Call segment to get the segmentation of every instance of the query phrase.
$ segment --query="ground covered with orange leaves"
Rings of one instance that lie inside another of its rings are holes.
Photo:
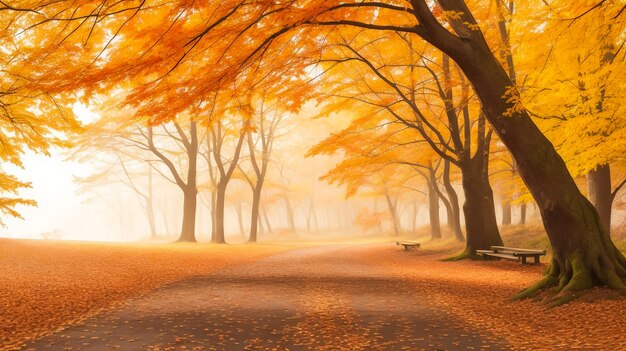
[[[511,302],[510,298],[518,291],[539,279],[545,266],[521,266],[517,263],[476,261],[441,262],[459,247],[425,242],[421,249],[404,251],[391,242],[317,244],[283,252],[291,247],[186,245],[138,246],[2,241],[2,340],[8,340],[0,349],[7,349],[27,339],[49,334],[27,343],[25,350],[281,350],[341,350],[350,351],[395,350],[626,350],[626,299],[604,289],[597,289],[566,305],[550,308],[531,300]]]
[[[515,262],[493,261],[476,261],[442,262],[440,259],[451,256],[436,251],[398,252],[391,254],[384,248],[373,248],[368,254],[370,264],[387,266],[390,273],[399,278],[411,280],[417,290],[425,293],[433,304],[452,315],[468,327],[480,329],[505,338],[508,342],[507,350],[626,350],[626,335],[623,331],[626,326],[626,299],[606,289],[595,289],[570,303],[557,307],[549,308],[536,301],[527,300],[511,302],[510,298],[522,289],[539,280],[546,266],[521,266]]]
[[[244,264],[287,249],[287,246],[247,245],[171,244],[111,244],[0,239],[0,350],[19,349],[25,341],[44,335],[68,325],[75,324],[104,309],[113,307],[126,299],[149,291],[170,282],[197,275],[203,275],[231,265]]]

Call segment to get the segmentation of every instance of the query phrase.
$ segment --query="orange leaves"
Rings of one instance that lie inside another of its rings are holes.
[[[373,212],[366,208],[362,208],[357,214],[355,220],[355,224],[367,232],[369,230],[377,228],[380,224],[382,222],[389,219],[390,215],[389,215],[388,211],[379,212]]]
[[[15,208],[18,206],[35,206],[38,204],[33,200],[16,197],[14,198],[0,197],[0,213],[13,217],[22,219],[23,218]],[[20,182],[12,176],[0,172],[0,191],[5,192],[16,193],[21,188],[29,188],[31,184]],[[4,226],[4,222],[0,218],[0,226]]]
[[[3,239],[0,243],[3,249],[0,258],[0,303],[3,307],[3,312],[0,316],[0,350],[20,349],[22,343],[32,338],[44,335],[61,327],[74,324],[103,309],[112,307],[126,300],[171,282],[198,275],[206,274],[230,265],[246,263],[286,249],[262,245],[218,247],[206,245],[113,245],[35,241],[20,241]]]

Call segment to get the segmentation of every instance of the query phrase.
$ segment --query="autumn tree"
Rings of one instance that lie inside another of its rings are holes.
[[[225,214],[226,192],[229,183],[237,167],[241,153],[242,147],[249,129],[249,121],[246,117],[240,122],[220,116],[209,120],[207,141],[210,145],[205,158],[209,166],[209,171],[216,170],[216,176],[213,178],[215,183],[215,199],[212,208],[212,219],[214,223],[213,228],[211,241],[215,243],[225,243]],[[234,143],[233,149],[229,152],[227,149],[229,143]]]
[[[626,71],[623,64],[623,19],[615,18],[615,8],[610,5],[595,8],[582,16],[570,16],[571,11],[569,3],[556,2],[543,18],[530,21],[533,25],[544,25],[551,31],[559,34],[554,40],[549,53],[545,48],[520,57],[528,70],[527,83],[531,88],[525,90],[524,96],[540,127],[553,142],[564,159],[573,176],[586,178],[588,197],[597,209],[605,229],[610,232],[613,200],[626,183],[626,177],[623,172],[626,128],[622,98],[624,91],[621,81],[626,78]],[[544,62],[542,72],[531,71],[537,62]],[[532,40],[535,36],[529,33],[523,40]]]
[[[66,100],[67,96],[57,95],[30,85],[29,79],[24,75],[19,63],[21,41],[14,31],[22,29],[13,26],[25,11],[20,6],[1,3],[0,8],[0,24],[4,30],[0,33],[2,45],[0,52],[0,213],[5,217],[22,218],[17,207],[24,206],[36,206],[36,201],[19,196],[20,189],[30,188],[31,184],[16,177],[6,171],[6,165],[23,168],[22,158],[25,153],[32,152],[48,155],[51,148],[68,146],[67,140],[82,130],[80,124],[76,119],[71,109],[72,101]],[[0,225],[4,225],[4,219],[0,217]]]
[[[250,224],[249,242],[256,242],[258,235],[258,229],[261,199],[264,184],[271,158],[278,127],[285,116],[284,112],[279,111],[279,101],[272,101],[264,92],[254,98],[255,104],[253,115],[251,119],[251,130],[247,135],[246,139],[250,163],[253,173],[252,177],[248,176],[244,171],[245,178],[252,190],[252,206]]]
[[[416,133],[405,142],[417,139],[428,145],[435,154],[461,170],[466,201],[464,207],[468,240],[465,251],[456,258],[476,257],[475,250],[503,244],[497,226],[488,170],[491,132],[486,126],[484,116],[479,110],[479,105],[470,98],[471,89],[463,74],[451,64],[446,54],[439,59],[423,45],[402,34],[372,39],[365,33],[356,30],[356,35],[347,37],[345,31],[337,44],[329,45],[329,52],[322,58],[322,62],[330,62],[337,65],[337,70],[341,69],[335,81],[331,72],[332,97],[341,99],[336,108],[353,108],[354,104],[367,105],[370,113],[385,113]],[[436,186],[431,188],[431,194],[439,193],[449,213],[457,239],[463,240],[460,224],[457,196],[449,181],[449,169],[444,174],[445,189],[451,195],[446,199]],[[393,47],[398,49],[384,51],[384,47]],[[345,79],[351,79],[350,84],[345,84]],[[346,103],[346,97],[355,101]],[[429,181],[430,185],[437,185],[435,181]]]
[[[402,231],[399,218],[398,197],[404,190],[417,187],[406,185],[410,181],[415,181],[414,176],[420,176],[428,186],[429,191],[424,193],[430,199],[429,204],[432,239],[441,239],[439,208],[440,191],[437,182],[440,175],[437,171],[438,166],[433,166],[433,152],[428,153],[428,147],[414,141],[412,137],[414,132],[399,121],[386,120],[387,114],[370,114],[357,110],[353,110],[358,115],[346,129],[332,135],[311,149],[307,155],[342,153],[344,160],[322,178],[346,186],[347,197],[356,194],[360,188],[369,188],[371,193],[384,197],[389,213],[389,217],[395,234],[399,235]],[[331,112],[336,104],[331,104],[327,107]]]
[[[137,198],[146,218],[152,239],[157,237],[156,211],[155,200],[155,189],[153,177],[154,171],[149,160],[145,160],[138,154],[134,144],[126,142],[103,130],[97,133],[95,125],[88,125],[84,133],[73,141],[73,146],[70,157],[81,162],[88,161],[95,164],[93,172],[89,175],[78,179],[85,189],[91,189],[105,187],[117,183],[121,183],[131,189]]]
[[[105,97],[100,97],[99,103],[93,107],[100,115],[99,119],[89,124],[81,136],[73,140],[74,148],[73,154],[75,158],[98,160],[103,163],[102,169],[93,173],[90,178],[94,180],[108,176],[112,172],[111,165],[122,175],[124,181],[140,198],[148,219],[153,235],[155,230],[154,212],[154,202],[152,189],[152,171],[177,186],[183,194],[183,216],[181,230],[178,241],[196,242],[195,230],[197,199],[197,160],[199,149],[198,145],[200,137],[196,121],[190,120],[188,116],[181,115],[175,120],[154,125],[133,119],[132,110],[121,111],[114,107],[124,98],[124,91]],[[143,189],[138,183],[147,174],[147,188]]]

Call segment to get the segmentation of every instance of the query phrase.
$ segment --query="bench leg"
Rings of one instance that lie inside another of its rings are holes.
[[[527,263],[526,260],[526,256],[521,256],[522,260],[522,265],[526,264]]]
[[[540,264],[540,258],[539,256],[535,256],[535,261],[534,263],[536,264]]]

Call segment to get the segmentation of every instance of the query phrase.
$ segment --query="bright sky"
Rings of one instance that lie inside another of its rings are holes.
[[[28,152],[22,158],[24,165],[23,170],[8,164],[2,167],[10,174],[16,175],[20,180],[32,183],[32,188],[21,190],[21,196],[38,201],[38,207],[20,207],[19,210],[25,220],[3,217],[6,228],[0,228],[0,237],[41,238],[42,233],[48,233],[58,229],[62,234],[64,239],[99,240],[124,240],[111,235],[110,223],[115,223],[112,213],[103,206],[89,201],[89,195],[79,193],[79,187],[74,181],[74,177],[88,175],[90,171],[90,165],[66,160],[62,150],[55,149],[51,151],[51,156],[46,156]],[[76,104],[73,109],[77,117],[83,122],[89,122],[99,117],[87,109],[84,105]]]

